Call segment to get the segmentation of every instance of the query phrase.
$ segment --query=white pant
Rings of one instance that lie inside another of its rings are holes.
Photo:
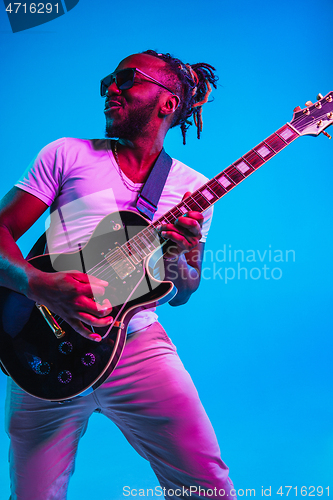
[[[166,494],[165,498],[189,498],[180,493],[180,489],[192,487],[192,498],[205,498],[202,489],[212,489],[215,493],[208,498],[222,498],[224,494],[232,497],[234,491],[230,492],[233,486],[228,476],[228,469],[221,459],[218,445],[214,431],[200,401],[193,383],[178,356],[176,349],[159,323],[153,323],[150,327],[129,337],[118,366],[105,383],[88,396],[75,398],[62,404],[40,400],[26,394],[9,378],[6,405],[6,428],[11,439],[10,458],[12,500],[66,500],[68,481],[74,469],[74,462],[79,440],[86,430],[88,420],[93,411],[99,411],[112,420],[121,430],[129,442],[141,456],[149,461],[162,487],[176,492],[174,497]],[[201,487],[201,496],[193,490]]]

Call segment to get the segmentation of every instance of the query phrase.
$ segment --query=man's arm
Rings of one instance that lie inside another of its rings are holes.
[[[92,333],[83,325],[82,321],[91,326],[104,326],[111,323],[112,318],[104,316],[110,314],[112,307],[107,299],[100,308],[95,302],[94,297],[103,295],[108,283],[92,276],[87,277],[84,273],[70,272],[45,273],[36,269],[25,260],[16,242],[49,207],[37,197],[15,187],[0,201],[0,284],[15,291],[22,293],[32,300],[44,304],[55,313],[59,315],[77,331],[85,337],[99,341],[101,337]]]
[[[181,255],[177,261],[165,261],[165,267],[166,273],[165,280],[171,280],[176,287],[178,291],[176,296],[168,303],[172,306],[184,305],[189,299],[192,294],[196,291],[199,286],[200,282],[202,261],[204,252],[204,243],[200,242],[193,250]]]
[[[24,260],[22,253],[16,244],[16,242],[48,208],[44,202],[37,198],[15,187],[0,201],[0,284],[29,296],[29,282],[32,275],[38,275],[39,272],[32,267],[28,262]]]
[[[187,302],[192,294],[197,290],[200,282],[202,262],[204,251],[204,243],[200,242],[202,236],[201,229],[204,218],[201,213],[195,211],[191,211],[186,214],[178,218],[175,224],[168,224],[162,225],[160,229],[163,236],[170,239],[175,245],[170,246],[165,259],[165,268],[166,272],[165,279],[173,282],[178,291],[177,295],[169,302],[170,305],[175,306],[181,305]],[[186,192],[183,198],[184,199],[192,193]]]

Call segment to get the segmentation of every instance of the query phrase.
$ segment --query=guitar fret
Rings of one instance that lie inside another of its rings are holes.
[[[191,197],[187,198],[186,204],[190,207],[190,210],[197,211],[198,211],[199,208],[199,212],[200,210],[201,212],[202,208],[193,198],[193,196],[189,196]]]
[[[156,232],[153,228],[152,230],[152,226],[148,226],[147,228],[143,229],[142,233],[143,233],[148,240],[152,243],[156,240]]]
[[[186,213],[188,210],[186,206],[184,205],[186,204],[181,204],[183,205],[179,206],[179,210],[181,213],[182,214]]]
[[[264,142],[262,142],[255,148],[254,149],[256,153],[260,155],[260,156],[265,162],[275,155],[274,151]]]
[[[181,209],[180,211],[177,205],[176,207],[173,208],[170,212],[170,213],[173,218],[173,220],[175,220],[180,216],[182,215]]]
[[[255,169],[259,168],[264,162],[264,160],[253,150],[252,150],[246,154],[246,155],[242,157]]]
[[[147,238],[144,232],[145,231],[142,231],[142,235],[140,237],[142,241],[145,245],[145,249],[146,248],[150,251],[151,251],[150,247],[152,247],[154,248],[151,241]]]
[[[142,251],[142,249],[137,241],[137,236],[133,237],[130,241],[131,242],[133,254],[139,256],[139,261],[143,259],[145,256],[145,255]]]
[[[232,189],[232,188],[235,184],[226,174],[225,176],[224,170],[221,174],[215,177],[216,181],[226,190],[228,191],[228,190]]]
[[[152,223],[152,226],[156,228],[157,227],[161,225],[169,224],[174,222],[177,218],[178,217],[182,215],[182,213],[179,209],[179,206],[176,206],[170,211],[166,213],[158,219]],[[184,213],[188,211],[189,210],[184,208]]]
[[[169,211],[166,215],[165,213],[165,218],[168,224],[169,223],[173,223],[175,219],[175,218]]]
[[[273,149],[276,153],[282,150],[286,145],[285,141],[279,137],[276,133],[274,133],[265,140],[265,143]]]
[[[236,167],[232,165],[223,171],[226,173],[231,180],[237,184],[242,180],[243,180],[245,176],[236,168],[234,168]]]
[[[154,229],[151,228],[154,226],[149,226],[145,228],[139,233],[133,237],[127,242],[122,247],[131,258],[135,265],[136,265],[149,255],[160,246],[159,239]]]
[[[300,136],[287,124],[286,125],[279,129],[276,133],[281,138],[285,141],[286,144],[289,144],[296,138]]]
[[[164,216],[160,219],[159,218],[159,223],[162,224],[167,224],[169,223],[168,219]]]
[[[207,183],[206,185],[201,188],[200,191],[203,196],[207,199],[210,204],[213,203],[219,199],[217,195],[211,190]]]
[[[141,261],[141,257],[135,249],[134,247],[133,249],[133,241],[130,241],[126,242],[124,249],[129,258],[136,264],[137,264]]]
[[[184,213],[185,213],[191,210],[191,209],[188,203],[186,201],[186,204],[184,200],[182,203],[184,205],[180,207],[183,212]]]
[[[183,212],[179,209],[180,208],[176,206],[172,211],[175,218],[176,219],[180,216],[184,215],[183,214]]]
[[[135,245],[139,248],[139,254],[143,255],[142,256],[142,258],[146,257],[150,252],[146,253],[146,246],[144,242],[141,239],[139,235],[139,233],[130,240],[135,241]]]
[[[206,197],[199,191],[198,191],[192,196],[196,199],[194,200],[199,204],[202,209],[203,210],[204,210],[210,206],[210,204]],[[212,195],[211,196],[212,198]]]
[[[130,240],[131,242],[131,243],[134,248],[135,252],[140,256],[145,256],[142,253],[142,249],[140,245],[140,238],[139,240],[138,235],[136,235]]]
[[[160,245],[159,235],[158,234],[155,229],[154,230],[151,226],[146,229],[149,230],[150,234],[153,239],[152,243],[154,246],[156,250]]]
[[[245,176],[247,176],[251,174],[254,170],[254,168],[245,161],[247,160],[241,159],[234,163],[235,167]]]
[[[152,253],[152,251],[147,249],[145,246],[143,246],[142,250],[143,252],[143,258],[147,257],[148,256]],[[144,242],[140,242],[143,244],[144,245]]]
[[[227,189],[222,186],[216,179],[217,178],[214,178],[206,184],[210,186],[209,187],[219,199],[227,192]]]
[[[172,213],[171,214],[174,220],[175,220],[179,217],[180,217],[187,212],[188,212],[188,209],[183,205],[183,201],[182,203],[178,205],[172,209]]]

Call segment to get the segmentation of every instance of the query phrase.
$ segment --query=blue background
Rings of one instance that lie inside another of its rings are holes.
[[[330,486],[333,495],[332,312],[332,239],[333,143],[322,135],[317,138],[301,137],[217,204],[207,247],[211,252],[204,264],[206,279],[187,305],[174,309],[167,305],[160,308],[160,317],[194,380],[219,439],[222,457],[229,466],[236,489],[256,488],[256,497],[261,496],[261,487],[272,487],[272,498],[282,498],[276,492],[280,486]],[[130,0],[125,3],[117,2],[80,0],[79,4],[67,14],[45,25],[13,35],[4,9],[0,9],[1,65],[1,195],[8,191],[32,158],[45,144],[62,136],[87,138],[104,136],[103,100],[99,96],[99,79],[113,70],[121,59],[131,53],[150,48],[172,53],[186,62],[208,62],[216,66],[220,79],[214,102],[203,106],[204,129],[201,141],[197,141],[194,129],[188,133],[188,144],[184,148],[179,129],[171,131],[165,146],[171,155],[212,177],[291,119],[293,108],[332,90],[333,3],[329,0],[281,0],[277,2],[240,0],[236,2],[184,0],[180,3]],[[122,499],[122,487],[152,488],[158,484],[148,464],[136,455],[116,428],[100,415],[94,415],[79,448],[75,474],[70,484],[69,499]],[[242,267],[262,269],[264,263],[270,269],[265,280],[263,273],[237,279],[238,261],[218,262],[225,244],[227,249],[267,253],[263,261],[241,263]],[[7,436],[3,430],[0,434],[0,496],[6,500],[10,494],[7,467]],[[41,220],[19,243],[25,253],[44,228]],[[295,261],[269,262],[269,250],[295,251]],[[1,410],[2,415],[6,378],[0,374]],[[225,267],[236,269],[235,279],[225,282]],[[272,279],[270,272],[275,266],[282,271],[274,271],[282,279]]]

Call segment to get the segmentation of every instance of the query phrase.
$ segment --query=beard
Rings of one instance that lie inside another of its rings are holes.
[[[123,118],[118,120],[110,116],[106,115],[106,129],[105,133],[106,137],[111,138],[127,139],[132,141],[144,133],[150,121],[151,116],[155,108],[159,98],[158,94],[155,99],[147,103],[141,103],[131,107],[127,104],[127,112]]]

